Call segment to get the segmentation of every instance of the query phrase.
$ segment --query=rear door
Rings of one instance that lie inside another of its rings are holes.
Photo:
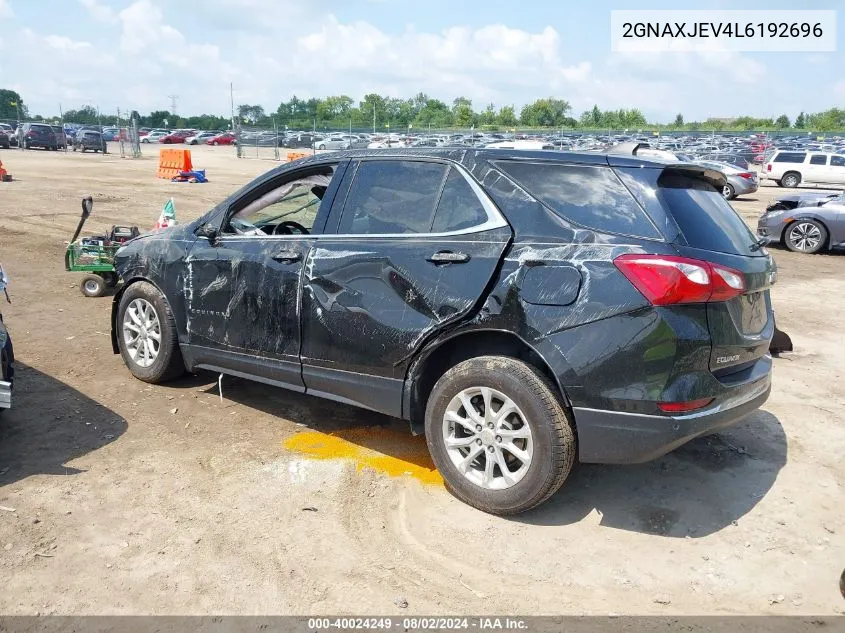
[[[472,177],[457,165],[432,160],[379,158],[363,160],[349,167],[334,202],[325,235],[318,238],[305,265],[302,313],[302,352],[303,376],[307,389],[392,415],[401,416],[401,394],[409,360],[426,339],[446,326],[473,313],[498,266],[511,237],[511,229]]]
[[[814,153],[810,155],[806,165],[804,166],[803,181],[814,183],[824,183],[829,181],[828,154]]]
[[[729,373],[766,355],[774,326],[769,289],[775,281],[775,263],[766,250],[757,244],[757,238],[742,219],[711,184],[688,169],[671,167],[664,169],[617,168],[621,176],[638,180],[655,194],[640,198],[652,216],[665,214],[678,226],[679,236],[673,243],[680,255],[719,264],[734,269],[742,275],[746,289],[744,293],[727,301],[707,303],[708,324],[712,343],[710,365],[711,371]]]

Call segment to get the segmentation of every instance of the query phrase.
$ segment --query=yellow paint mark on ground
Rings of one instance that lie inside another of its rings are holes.
[[[317,459],[346,459],[355,462],[358,470],[370,468],[393,477],[407,475],[413,477],[426,484],[443,484],[443,479],[435,468],[430,456],[424,436],[413,437],[405,430],[381,427],[362,427],[327,434],[315,431],[302,432],[287,439],[283,444],[286,449]]]

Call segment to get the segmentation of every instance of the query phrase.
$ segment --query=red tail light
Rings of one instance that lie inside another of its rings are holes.
[[[733,269],[701,260],[674,256],[625,254],[616,258],[613,263],[652,305],[666,305],[696,303],[704,303],[710,301],[725,301],[743,293],[745,289],[745,281],[742,273]]]
[[[767,163],[766,167],[766,171],[769,172],[773,171],[772,170],[772,165],[771,163]]]
[[[703,408],[710,404],[713,400],[713,398],[705,398],[696,400],[681,402],[658,402],[658,407],[663,411],[669,413],[680,413],[687,412]]]
[[[754,174],[750,172],[742,172],[737,175],[745,179],[752,179],[754,178]]]

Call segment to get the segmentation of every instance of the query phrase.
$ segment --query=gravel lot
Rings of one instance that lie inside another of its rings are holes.
[[[78,220],[82,195],[94,195],[95,210],[86,232],[131,223],[150,229],[168,196],[174,196],[179,221],[192,220],[252,177],[275,166],[270,160],[236,160],[233,148],[193,148],[195,166],[208,169],[209,185],[177,184],[155,179],[156,157],[146,146],[143,160],[39,151],[0,151],[0,159],[16,181],[0,184],[0,259],[10,275],[13,305],[1,307],[15,342],[18,369],[14,407],[0,418],[0,558],[5,573],[0,614],[459,614],[482,613],[525,614],[835,614],[845,609],[837,584],[845,562],[845,397],[843,327],[845,308],[845,253],[807,256],[772,248],[781,272],[773,294],[779,326],[791,335],[797,351],[775,362],[773,395],[763,409],[726,433],[696,441],[656,462],[634,467],[581,466],[549,504],[512,520],[492,517],[461,504],[445,492],[431,467],[422,438],[411,438],[405,424],[372,413],[247,382],[226,378],[221,402],[213,375],[200,375],[158,388],[134,380],[108,342],[110,298],[87,299],[78,290],[79,276],[63,271],[63,252]],[[782,189],[767,186],[734,204],[749,224]]]

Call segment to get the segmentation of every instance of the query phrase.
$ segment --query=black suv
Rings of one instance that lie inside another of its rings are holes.
[[[24,123],[18,131],[21,145],[24,149],[28,149],[38,147],[51,150],[58,150],[58,140],[55,133],[50,125],[37,123]]]
[[[102,133],[94,130],[84,129],[76,132],[73,144],[73,151],[81,150],[83,152],[90,150],[97,152],[107,153],[107,144],[103,137]]]
[[[724,177],[715,171],[689,163],[661,163],[631,156],[514,150],[402,149],[340,152],[293,161],[258,178],[194,222],[135,239],[116,253],[115,266],[125,283],[113,301],[112,344],[136,378],[157,384],[199,368],[236,375],[401,417],[426,436],[431,455],[453,495],[480,509],[497,514],[518,513],[542,503],[562,485],[575,462],[630,463],[654,459],[698,436],[726,427],[761,406],[769,394],[772,361],[768,349],[774,326],[769,289],[775,278],[774,262],[721,194]]]

